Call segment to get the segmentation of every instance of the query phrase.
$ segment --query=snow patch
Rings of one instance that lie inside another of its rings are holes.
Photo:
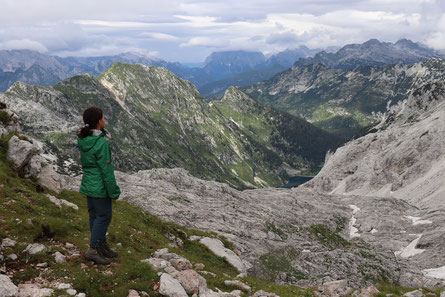
[[[403,258],[407,258],[421,253],[425,251],[424,249],[417,249],[415,248],[418,242],[422,236],[422,234],[417,234],[418,237],[414,240],[406,247],[399,251],[396,251],[394,254]]]
[[[415,225],[428,224],[432,224],[433,222],[429,220],[423,220],[419,217],[409,216],[403,216],[406,218],[412,221],[412,224]]]
[[[423,273],[428,277],[438,278],[441,279],[445,279],[445,266],[443,266],[438,268],[426,269],[422,270]]]
[[[352,238],[356,237],[360,237],[360,235],[358,232],[358,228],[354,227],[355,224],[357,219],[356,220],[355,214],[359,212],[360,210],[360,208],[355,205],[349,205],[349,207],[353,210],[353,214],[351,219],[349,223],[350,237]]]

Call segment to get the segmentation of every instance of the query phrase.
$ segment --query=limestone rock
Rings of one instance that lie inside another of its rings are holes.
[[[12,253],[13,254],[10,254],[6,257],[9,259],[13,260],[14,261],[18,259],[18,256],[16,254]]]
[[[31,255],[37,254],[39,253],[43,253],[47,251],[47,247],[45,245],[37,243],[33,243],[35,244],[29,244],[25,249],[23,252],[26,252],[30,254]]]
[[[56,263],[65,263],[66,261],[66,256],[65,256],[61,253],[60,252],[56,252],[54,255]]]
[[[129,290],[128,296],[126,297],[140,297],[139,293],[135,290]]]
[[[199,270],[203,270],[205,267],[205,265],[201,263],[198,263],[194,264],[195,269]]]
[[[160,286],[159,293],[168,297],[188,297],[187,293],[186,292],[179,282],[168,274],[164,272],[161,276],[160,281]]]
[[[346,296],[352,293],[353,289],[348,286],[348,284],[347,280],[339,280],[337,281],[333,281],[324,283],[323,285],[319,286],[318,291],[321,292],[322,296],[337,297]]]
[[[64,199],[59,199],[49,194],[46,194],[46,196],[49,200],[55,204],[60,208],[62,208],[62,204],[63,205],[73,208],[74,210],[78,210],[79,209],[77,205],[68,201]]]
[[[4,248],[14,247],[16,243],[16,241],[9,238],[6,238],[2,240],[2,242],[1,247]]]
[[[13,163],[13,168],[20,173],[20,172],[24,167],[30,160],[33,154],[38,152],[38,150],[33,144],[28,141],[19,139],[20,138],[15,135],[9,140],[8,144],[7,159]]]
[[[408,292],[403,295],[405,297],[422,297],[426,295],[424,295],[422,290],[416,290],[414,291]]]
[[[174,268],[175,266],[175,268],[180,271],[183,270],[187,270],[192,268],[192,265],[189,260],[188,260],[184,258],[181,257],[173,259],[170,262]]]
[[[351,295],[354,297],[373,297],[379,293],[381,292],[374,286],[370,286],[364,289],[358,290]]]
[[[19,290],[18,297],[47,297],[52,295],[54,291],[53,289],[46,288],[42,288],[38,285],[34,284],[20,284],[19,286]]]
[[[8,276],[1,274],[0,275],[0,297],[16,297],[18,294],[18,287],[12,283],[12,282]]]
[[[167,267],[171,265],[169,262],[163,259],[155,258],[148,258],[150,259],[141,260],[141,262],[149,264],[153,269],[157,271],[162,270]]]
[[[37,178],[37,181],[44,186],[56,192],[57,193],[61,193],[63,185],[62,182],[62,177],[48,165],[43,167],[42,168]]]
[[[251,291],[251,287],[244,283],[238,280],[225,280],[224,283],[227,286],[232,286],[237,287],[246,292],[250,293]]]
[[[189,269],[187,270],[179,271],[174,277],[182,286],[186,292],[186,293],[191,294],[199,293],[200,289],[200,280],[199,275],[196,271]]]
[[[274,293],[264,292],[266,291],[261,290],[254,293],[255,294],[251,297],[280,297]]]
[[[245,273],[246,272],[246,268],[244,264],[241,260],[232,250],[225,248],[223,243],[218,239],[206,237],[200,239],[200,242],[208,248],[216,255],[224,258],[241,273]]]

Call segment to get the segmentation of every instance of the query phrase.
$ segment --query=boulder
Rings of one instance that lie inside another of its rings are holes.
[[[347,280],[336,280],[338,281],[333,281],[324,283],[323,285],[319,286],[318,290],[322,293],[322,296],[346,296],[352,293],[353,289],[348,286]]]
[[[369,286],[368,288],[362,289],[358,291],[357,292],[356,294],[354,291],[353,297],[373,297],[379,293],[381,292],[374,286]]]
[[[20,173],[23,169],[28,163],[33,155],[38,152],[38,148],[35,147],[31,142],[24,140],[18,139],[20,138],[15,135],[9,140],[8,144],[7,159],[12,162],[12,167]]]
[[[241,259],[231,250],[225,247],[223,243],[218,239],[206,237],[202,238],[201,238],[199,242],[204,245],[208,248],[216,255],[224,258],[234,267],[241,273],[247,273],[246,268]]]
[[[225,280],[224,283],[227,286],[231,286],[236,287],[246,292],[250,293],[251,291],[251,287],[244,283],[238,280]]]
[[[31,255],[37,254],[39,253],[43,253],[47,251],[47,247],[45,245],[37,243],[33,243],[35,244],[29,244],[25,249],[23,252],[26,252],[30,254]]]
[[[171,266],[170,262],[167,261],[163,259],[155,258],[151,258],[147,259],[141,260],[141,262],[149,264],[153,269],[153,270],[158,271],[163,269],[169,266]]]
[[[135,290],[129,290],[128,296],[126,297],[140,297],[139,293]]]
[[[1,274],[0,275],[0,297],[16,297],[18,294],[18,287],[12,283],[12,282],[8,276]]]
[[[180,271],[184,270],[188,270],[192,268],[192,265],[189,260],[182,257],[177,257],[179,258],[175,258],[170,261],[171,265]]]
[[[54,291],[53,289],[45,288],[39,288],[41,287],[35,284],[20,284],[19,286],[19,290],[18,297],[45,297],[50,296],[52,295]]]
[[[161,276],[160,281],[160,286],[159,293],[165,296],[170,297],[188,297],[187,293],[186,292],[179,282],[179,281],[175,279],[168,274],[164,272]]]
[[[174,277],[175,279],[179,281],[179,282],[188,294],[194,294],[199,292],[200,284],[200,280],[199,275],[196,271],[189,269],[187,270],[179,271]]]
[[[49,194],[46,194],[46,196],[49,200],[55,204],[60,208],[62,208],[62,205],[64,205],[72,208],[76,210],[78,210],[79,209],[77,205],[68,201],[63,199],[59,199]]]
[[[52,190],[57,193],[61,193],[61,192],[63,188],[62,183],[62,177],[56,172],[51,168],[52,167],[48,165],[43,167],[42,168],[37,178],[37,182],[51,190]]]
[[[65,256],[61,253],[60,252],[56,252],[54,255],[56,263],[65,263],[66,261],[66,256]]]
[[[6,238],[2,240],[2,242],[1,247],[4,248],[14,247],[16,243],[16,241],[9,238]]]

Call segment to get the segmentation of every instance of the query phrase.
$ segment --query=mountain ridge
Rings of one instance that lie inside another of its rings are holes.
[[[283,126],[278,120],[271,121],[272,114],[279,118],[285,114],[277,111],[263,113],[260,108],[253,109],[257,114],[236,113],[254,127],[262,127],[264,134],[258,139],[249,129],[230,119],[231,107],[226,115],[208,104],[191,83],[178,78],[171,72],[163,68],[138,64],[127,64],[117,63],[96,78],[90,75],[76,76],[65,80],[51,87],[30,86],[23,83],[15,83],[4,96],[10,107],[21,116],[23,129],[46,143],[60,159],[71,163],[78,158],[75,146],[74,130],[81,125],[81,114],[85,108],[91,105],[97,105],[103,108],[112,135],[111,146],[116,156],[115,164],[118,168],[131,171],[157,167],[182,167],[201,177],[229,182],[236,187],[250,187],[283,184],[287,176],[285,168],[289,167],[304,171],[314,171],[323,160],[325,152],[335,143],[341,143],[338,139],[292,116],[284,116],[292,123],[297,122],[312,131],[305,134],[296,130],[301,137],[300,143],[293,141],[290,147],[283,139],[298,139],[285,132]],[[321,149],[312,154],[307,154],[310,143]],[[291,146],[300,147],[299,151],[304,157],[292,151]],[[67,170],[78,171],[77,167],[68,166]],[[311,137],[312,133],[323,135],[323,137]],[[59,166],[65,168],[62,160]],[[45,120],[36,120],[40,117]]]

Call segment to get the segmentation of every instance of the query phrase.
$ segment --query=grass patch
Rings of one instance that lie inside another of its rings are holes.
[[[329,248],[334,249],[340,247],[347,247],[351,245],[351,243],[324,225],[320,224],[314,224],[316,225],[311,225],[306,229],[311,233],[312,233],[319,242],[325,246]]]

